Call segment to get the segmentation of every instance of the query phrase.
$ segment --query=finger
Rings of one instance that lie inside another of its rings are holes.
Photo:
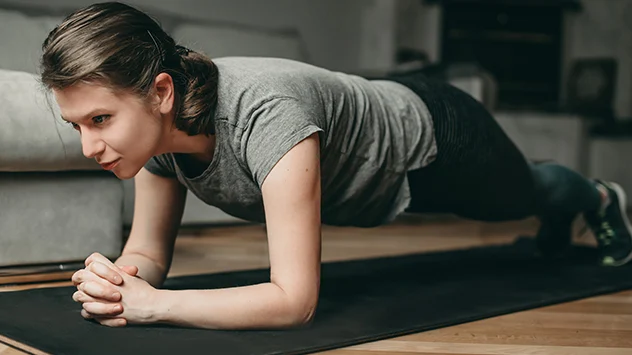
[[[101,278],[97,275],[91,271],[86,269],[80,269],[74,273],[71,279],[72,279],[74,285],[76,286],[82,283],[84,283],[90,281],[99,281]]]
[[[77,271],[73,274],[73,275],[71,279],[72,280],[74,285],[77,286],[82,283],[88,282],[91,281],[101,281],[102,279],[97,275],[91,271],[86,269],[82,269]]]
[[[111,284],[92,272],[84,269],[82,269],[74,274],[72,278],[73,284],[81,291],[86,291],[83,293],[89,293],[92,297],[105,299],[111,301],[116,302],[120,300],[121,296],[119,292],[113,287],[107,287]],[[87,284],[88,289],[85,289]]]
[[[92,272],[98,276],[116,285],[120,285],[123,280],[121,275],[116,271],[110,267],[104,264],[100,261],[95,261],[89,264],[86,269]]]
[[[82,309],[81,312],[81,316],[86,319],[93,319],[94,317],[88,312],[84,309]]]
[[[93,302],[102,302],[105,300],[103,299],[98,299],[91,296],[81,291],[77,291],[73,294],[72,299],[76,302],[80,303]],[[115,302],[119,302],[121,299],[120,294],[118,294],[118,297],[113,297],[109,299],[106,300],[108,301]]]
[[[112,317],[108,316],[104,316],[94,315],[82,308],[80,313],[83,318],[88,319],[92,319],[96,321],[101,321],[107,319],[112,319],[116,318],[125,319],[123,318],[122,318],[114,316]]]
[[[72,281],[75,286],[76,286],[86,281],[84,273],[85,273],[85,269],[81,269],[73,273],[73,274],[71,278]]]
[[[73,301],[78,302],[76,303],[93,302],[97,302],[98,300],[88,295],[87,295],[81,291],[76,291],[72,296]]]
[[[84,293],[92,297],[96,298],[115,302],[120,300],[121,296],[119,292],[112,287],[109,287],[101,282],[97,281],[88,281],[80,284],[77,288]]]
[[[123,312],[123,308],[120,304],[116,303],[91,302],[90,302],[87,302],[82,305],[83,309],[89,313],[93,317],[108,316],[112,317],[120,314]]]
[[[131,276],[136,276],[138,272],[138,268],[137,266],[125,265],[124,266],[120,266],[121,270],[122,270]]]
[[[114,264],[107,258],[101,254],[97,252],[95,252],[90,255],[85,261],[85,265],[86,267],[95,261],[98,261],[102,263],[107,266],[111,267],[114,269],[116,268]]]
[[[96,318],[97,321],[101,324],[110,327],[123,327],[127,325],[127,322],[125,318]]]

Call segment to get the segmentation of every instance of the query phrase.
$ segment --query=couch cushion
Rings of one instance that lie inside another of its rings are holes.
[[[24,72],[4,70],[0,69],[0,136],[0,171],[52,171],[75,170],[98,170],[102,168],[92,159],[83,157],[79,134],[60,119],[59,110],[52,94],[47,92],[34,74]]]

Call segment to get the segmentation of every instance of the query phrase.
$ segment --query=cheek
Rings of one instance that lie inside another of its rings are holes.
[[[156,152],[162,136],[160,126],[140,119],[136,120],[132,119],[125,122],[115,129],[109,132],[107,142],[109,147],[114,150],[124,158],[129,161],[139,164],[144,164]]]
[[[154,156],[160,141],[160,135],[158,129],[146,129],[137,133],[133,134],[131,130],[114,138],[114,140],[110,148],[116,151],[118,156],[123,158],[122,162],[113,171],[117,177],[124,180],[133,178],[143,167],[152,156]]]

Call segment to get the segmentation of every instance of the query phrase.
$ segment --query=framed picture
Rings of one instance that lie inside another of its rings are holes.
[[[612,58],[586,58],[575,61],[570,70],[568,82],[567,108],[574,113],[608,120],[613,117],[617,66],[616,60]]]

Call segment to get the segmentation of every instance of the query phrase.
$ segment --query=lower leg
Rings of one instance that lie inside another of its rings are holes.
[[[571,245],[572,235],[572,225],[577,216],[586,211],[593,211],[599,209],[602,199],[600,192],[593,183],[574,171],[561,165],[547,163],[547,164],[530,165],[535,185],[535,213],[540,220],[541,224],[536,240],[540,251],[547,256],[556,256],[563,253]]]
[[[536,213],[543,218],[552,218],[556,217],[563,218],[575,217],[580,213],[598,210],[601,207],[603,199],[602,194],[595,183],[587,179],[580,174],[566,167],[557,164],[548,163],[544,164],[535,164],[531,165],[531,170],[534,178],[536,198]]]
[[[625,264],[632,259],[632,228],[626,214],[625,192],[616,184],[599,181],[590,181],[572,170],[556,164],[532,165],[532,170],[536,187],[536,202],[537,213],[542,223],[537,238],[539,248],[544,254],[553,255],[560,253],[571,243],[571,237],[572,223],[577,215],[582,214],[594,233],[601,251],[601,263],[605,265],[616,266]]]

